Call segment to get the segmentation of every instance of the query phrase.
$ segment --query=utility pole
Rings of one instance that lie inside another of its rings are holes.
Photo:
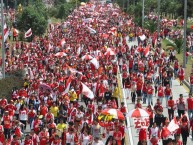
[[[144,6],[145,0],[142,0],[142,28],[144,28]]]
[[[183,53],[184,51],[183,56],[183,67],[186,68],[186,58],[187,60],[186,55],[186,40],[187,42],[186,37],[187,23],[187,0],[185,0],[184,3],[184,34],[183,47],[183,51],[184,49]]]
[[[158,37],[157,37],[159,40],[160,36],[160,0],[158,0],[158,22],[156,23],[158,23],[157,27],[158,25],[157,29]]]
[[[1,0],[1,20],[2,34],[2,48],[1,46],[2,52],[2,78],[5,78],[5,56],[4,41],[4,5],[3,0]]]

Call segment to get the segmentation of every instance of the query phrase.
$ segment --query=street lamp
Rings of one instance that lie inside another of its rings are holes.
[[[184,69],[186,66],[186,58],[187,60],[186,55],[186,40],[187,42],[186,37],[187,33],[186,35],[187,25],[187,0],[185,0],[184,3],[184,34],[183,47],[183,51],[184,49],[183,53],[184,51],[183,56],[183,65]]]

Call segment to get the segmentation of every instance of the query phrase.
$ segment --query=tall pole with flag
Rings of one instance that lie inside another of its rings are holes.
[[[158,40],[160,36],[160,0],[158,0],[158,25],[156,26],[158,26],[157,30],[158,34],[158,38],[157,36]]]
[[[142,0],[142,28],[144,28],[144,6],[145,0]]]
[[[185,0],[184,3],[184,34],[183,47],[183,53],[184,51],[183,56],[183,66],[185,69],[186,65],[186,58],[187,60],[186,55],[186,40],[187,42],[186,37],[187,33],[186,35],[187,25],[187,0]]]
[[[3,13],[4,5],[3,0],[1,0],[1,19],[2,33],[2,48],[1,46],[2,50],[2,77],[5,78],[5,56],[4,41],[4,11]]]

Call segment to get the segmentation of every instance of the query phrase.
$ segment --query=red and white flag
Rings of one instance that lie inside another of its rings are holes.
[[[97,59],[95,58],[93,58],[90,62],[93,64],[96,69],[100,68],[99,67],[99,63]]]
[[[25,38],[27,38],[31,36],[32,34],[32,32],[31,27],[25,34]]]
[[[67,80],[65,88],[65,92],[64,90],[63,95],[67,94],[69,92],[72,79],[72,78],[71,74]]]
[[[150,45],[148,45],[144,50],[144,56],[147,57],[149,55],[150,51]]]
[[[81,93],[87,97],[91,99],[95,98],[94,97],[94,94],[93,93],[85,84],[81,82],[82,86],[82,92]]]
[[[4,41],[6,41],[7,37],[8,37],[9,33],[6,23],[4,25]]]
[[[179,127],[178,123],[176,119],[176,117],[173,118],[175,119],[172,119],[167,128],[170,132],[172,132],[176,131]]]

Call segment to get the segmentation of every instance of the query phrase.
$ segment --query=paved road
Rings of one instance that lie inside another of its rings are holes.
[[[190,91],[184,86],[180,86],[180,84],[178,80],[172,80],[172,89],[173,99],[176,100],[179,98],[179,94],[183,94],[185,99],[186,99],[188,95],[188,91]],[[130,122],[130,127],[127,128],[128,135],[131,135],[129,137],[132,145],[133,142],[133,145],[137,145],[138,141],[138,136],[139,138],[137,131],[134,127],[133,119],[132,118],[128,118],[128,119]],[[128,111],[134,109],[135,105],[133,103],[132,105],[131,99],[125,99],[125,100],[127,104]],[[164,110],[163,112],[164,116],[168,116],[166,105],[166,102],[164,98],[163,103]],[[136,45],[137,45],[137,41],[132,42],[128,42],[128,38],[125,39],[127,39],[127,43],[129,46]],[[193,144],[192,138],[190,136],[188,139],[187,145],[189,145]],[[155,103],[157,99],[157,96],[156,98],[154,94],[153,101]],[[147,106],[146,104],[142,104],[143,108],[146,108]],[[123,98],[126,98],[125,93],[123,93]],[[161,141],[159,144],[160,145],[162,145]],[[126,90],[122,89],[123,92]],[[123,74],[120,74],[120,78],[121,76]],[[132,136],[132,140],[131,138]],[[130,131],[130,134],[129,133]]]

